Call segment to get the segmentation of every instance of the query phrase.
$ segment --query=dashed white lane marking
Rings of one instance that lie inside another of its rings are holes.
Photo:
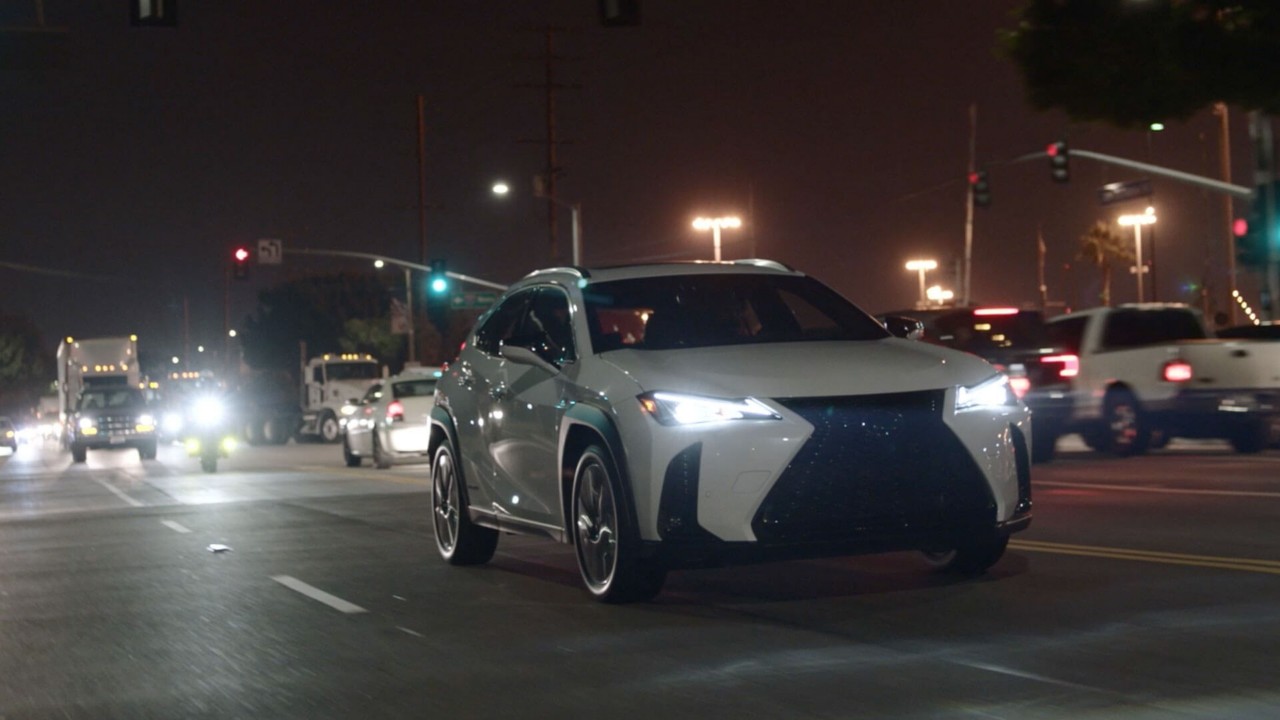
[[[423,634],[408,628],[398,625],[396,629],[413,636],[421,638],[425,637]]]
[[[168,520],[161,520],[160,522],[167,527],[181,534],[187,534],[191,532],[190,529],[174,521]]]
[[[100,478],[93,478],[96,482],[121,499],[133,507],[143,507],[145,504],[128,495],[107,481]]]
[[[341,612],[351,614],[368,612],[366,609],[337,597],[312,586],[291,576],[280,575],[271,577],[271,579],[301,594],[331,607]]]

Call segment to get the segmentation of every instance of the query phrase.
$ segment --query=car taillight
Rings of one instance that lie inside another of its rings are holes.
[[[1030,380],[1026,377],[1010,377],[1009,380],[1010,387],[1013,391],[1016,397],[1020,399],[1029,391],[1031,384]]]
[[[1162,375],[1162,379],[1167,382],[1186,382],[1191,380],[1193,376],[1193,369],[1191,365],[1183,360],[1173,360],[1168,362],[1163,366]]]
[[[386,412],[388,422],[404,421],[404,406],[400,401],[396,400],[391,402],[388,406]]]
[[[1061,364],[1062,366],[1058,371],[1058,377],[1063,378],[1069,378],[1076,377],[1079,372],[1079,359],[1077,355],[1073,354],[1063,354],[1059,355],[1047,356],[1041,358],[1042,363],[1047,363]]]
[[[977,317],[1002,316],[1016,315],[1020,311],[1016,308],[1004,307],[993,307],[989,308],[979,308],[974,310],[973,315]]]

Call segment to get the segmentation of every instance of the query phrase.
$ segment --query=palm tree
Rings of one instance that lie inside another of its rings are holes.
[[[1111,306],[1111,281],[1113,265],[1117,262],[1133,263],[1135,257],[1134,250],[1129,239],[1117,231],[1114,226],[1104,221],[1098,221],[1086,234],[1081,237],[1078,258],[1088,262],[1101,270],[1102,280],[1101,303],[1105,306]]]

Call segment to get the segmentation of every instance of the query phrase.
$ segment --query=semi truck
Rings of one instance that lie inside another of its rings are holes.
[[[76,411],[77,400],[81,393],[88,389],[126,387],[137,389],[141,381],[137,350],[137,335],[114,337],[83,339],[67,337],[60,343],[57,352],[58,378],[58,418],[60,426],[59,435],[65,448],[71,440],[70,420]]]
[[[340,441],[344,419],[355,410],[355,405],[369,387],[384,375],[383,368],[372,355],[361,353],[328,353],[307,360],[299,369],[301,380],[294,390],[288,389],[287,373],[262,374],[250,379],[237,391],[237,405],[245,438],[250,444],[282,444],[292,437],[301,442],[314,441],[333,443]]]

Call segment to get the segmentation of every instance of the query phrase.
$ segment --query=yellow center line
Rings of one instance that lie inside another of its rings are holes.
[[[1080,545],[1023,540],[1014,540],[1009,543],[1010,548],[1026,551],[1135,561],[1142,562],[1236,570],[1267,574],[1280,575],[1280,561],[1260,559],[1212,556]]]
[[[1032,484],[1039,486],[1122,491],[1151,493],[1237,497],[1247,497],[1280,498],[1280,492],[1184,488],[1157,487],[1133,485],[1068,482],[1064,481],[1036,481]]]

